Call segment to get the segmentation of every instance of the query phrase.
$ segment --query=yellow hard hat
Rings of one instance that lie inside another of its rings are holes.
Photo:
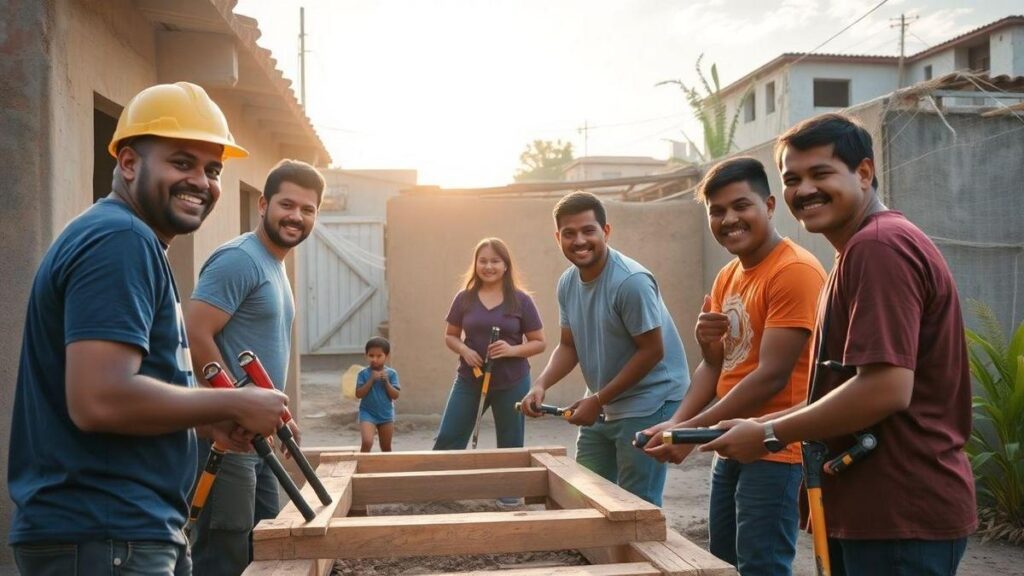
[[[219,144],[224,147],[223,158],[246,158],[249,152],[236,144],[229,130],[227,121],[222,111],[201,86],[186,82],[178,82],[173,84],[161,84],[150,87],[137,94],[127,105],[121,114],[113,137],[108,147],[109,153],[116,158],[118,143],[124,139],[145,135],[201,141]]]

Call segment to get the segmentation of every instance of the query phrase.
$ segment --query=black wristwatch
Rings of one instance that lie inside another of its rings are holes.
[[[772,453],[780,452],[786,445],[778,439],[775,434],[773,422],[769,422],[764,425],[764,445],[767,450]]]

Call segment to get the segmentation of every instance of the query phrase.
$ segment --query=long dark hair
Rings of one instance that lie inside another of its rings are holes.
[[[476,272],[477,260],[482,249],[489,246],[506,265],[506,270],[502,279],[503,305],[506,314],[515,315],[519,314],[520,310],[519,302],[516,293],[522,284],[514,267],[509,248],[501,238],[492,237],[481,240],[475,247],[472,262],[463,279],[465,292],[476,296],[483,283]]]

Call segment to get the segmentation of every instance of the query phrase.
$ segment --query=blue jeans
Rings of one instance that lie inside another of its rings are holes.
[[[460,450],[467,448],[476,420],[477,412],[480,408],[481,383],[458,376],[455,380],[448,399],[433,449],[438,450]],[[514,404],[522,399],[529,391],[531,379],[528,374],[509,388],[500,390],[490,389],[486,398],[484,408],[490,406],[493,414],[496,430],[497,444],[498,448],[509,448],[522,447],[524,443],[524,416],[514,409]]]
[[[966,548],[967,538],[948,540],[854,540],[829,538],[829,549],[833,576],[954,576]]]
[[[251,561],[251,531],[260,520],[276,517],[279,510],[278,482],[272,472],[255,453],[241,454],[228,453],[223,459],[219,472],[195,527],[192,544],[192,552],[196,575],[202,576],[239,576]],[[200,442],[200,456],[199,471],[203,469],[209,449],[209,442]]]
[[[580,428],[577,443],[576,462],[637,496],[658,506],[662,505],[662,495],[668,466],[653,459],[632,445],[636,432],[668,420],[679,406],[681,401],[668,401],[650,415],[639,417],[623,418],[604,423],[598,422],[591,426]]]
[[[20,573],[27,576],[187,576],[192,575],[192,564],[187,547],[167,542],[133,541],[98,541],[81,543],[38,543],[13,545],[14,557]]]
[[[709,515],[710,552],[717,557],[735,566],[742,576],[772,575],[791,575],[798,532],[799,511],[797,502],[802,476],[801,465],[761,460],[747,464],[715,456],[712,473]]]

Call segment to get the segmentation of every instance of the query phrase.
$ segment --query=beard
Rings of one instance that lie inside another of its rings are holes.
[[[143,214],[143,219],[153,227],[173,236],[191,233],[198,229],[202,223],[211,212],[214,206],[212,195],[208,191],[204,191],[183,181],[173,184],[166,194],[162,193],[157,184],[153,182],[147,165],[144,160],[139,170],[137,189],[137,198]],[[180,214],[173,208],[173,196],[177,193],[190,193],[204,198],[205,202],[204,210],[197,221],[191,217]]]
[[[265,213],[261,225],[268,238],[276,245],[282,248],[290,249],[302,243],[311,233],[311,228],[306,228],[303,222],[287,221],[281,219],[275,226],[271,223],[269,218]],[[286,224],[298,224],[302,231],[301,235],[295,240],[290,240],[283,237],[281,233],[281,227]]]

